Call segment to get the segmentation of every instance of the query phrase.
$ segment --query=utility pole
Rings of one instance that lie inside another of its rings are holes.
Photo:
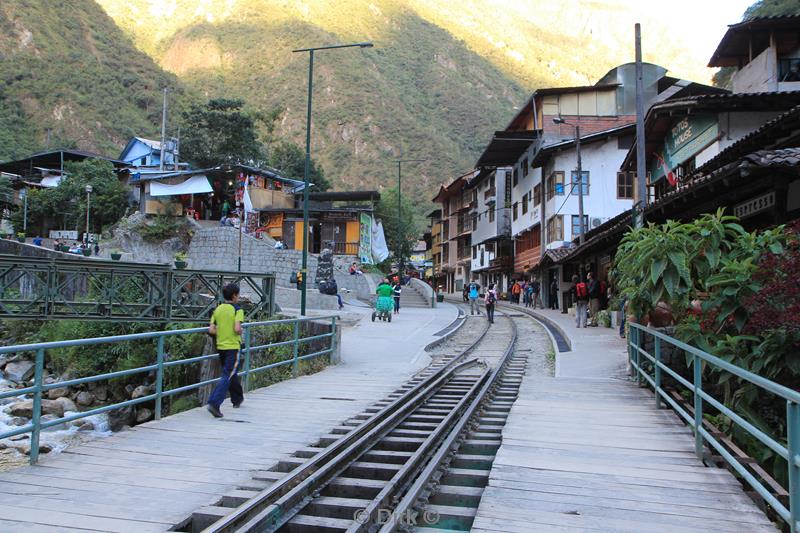
[[[159,170],[162,171],[164,170],[164,160],[165,152],[166,132],[167,108],[167,87],[163,87],[163,98],[162,117],[161,134],[160,157],[160,161]]]
[[[638,204],[638,210],[635,210],[635,227],[640,227],[644,225],[644,212],[647,200],[645,157],[644,107],[643,71],[641,41],[641,24],[635,23],[635,75],[636,79],[635,90],[636,122],[636,160],[638,196],[636,204]]]
[[[174,160],[174,170],[177,171],[179,170],[179,163],[180,137],[181,129],[179,125],[178,127],[177,136],[175,144],[174,152],[173,156]]]

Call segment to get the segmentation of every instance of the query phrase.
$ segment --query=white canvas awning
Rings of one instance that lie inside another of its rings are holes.
[[[167,184],[154,181],[150,182],[150,196],[168,196],[192,194],[200,194],[212,192],[212,188],[209,183],[208,178],[204,175],[196,175],[179,184]]]
[[[47,176],[43,177],[40,183],[42,187],[49,188],[57,187],[61,180],[61,176]]]

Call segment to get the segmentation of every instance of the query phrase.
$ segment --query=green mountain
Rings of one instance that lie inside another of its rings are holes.
[[[177,89],[173,98],[177,109],[186,101],[185,91],[175,76],[164,71],[147,55],[136,48],[132,41],[96,3],[90,1],[70,2],[43,2],[32,0],[3,0],[0,4],[0,160],[23,157],[35,151],[59,147],[78,148],[115,156],[131,135],[159,135],[161,113],[161,88],[168,85]]]

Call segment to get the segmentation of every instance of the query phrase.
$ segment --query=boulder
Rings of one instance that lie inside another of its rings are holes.
[[[58,388],[51,389],[47,391],[47,397],[52,400],[55,400],[59,398],[68,396],[70,392],[68,387],[56,387]]]
[[[120,431],[123,427],[132,425],[135,421],[135,412],[133,406],[127,406],[121,408],[109,411],[108,416],[109,427],[113,432]]]
[[[76,404],[68,397],[64,396],[56,399],[55,401],[60,403],[63,407],[64,411],[78,411]]]
[[[104,386],[100,386],[95,389],[94,394],[96,399],[101,402],[105,402],[108,398],[108,391],[106,387]]]
[[[23,417],[14,417],[10,420],[11,425],[18,426],[23,426],[29,423],[29,420]]]
[[[144,397],[151,394],[151,390],[149,386],[145,385],[140,385],[133,390],[131,394],[131,399],[136,399]]]
[[[62,423],[44,429],[43,431],[61,431],[67,429],[66,423]],[[45,415],[41,417],[41,423],[52,421],[57,419],[61,417],[53,415]]]
[[[137,424],[145,422],[149,420],[153,417],[153,411],[147,408],[138,408],[136,414],[136,422]]]
[[[20,445],[14,446],[19,452],[25,455],[30,455],[30,446],[31,445],[27,444]],[[52,447],[50,445],[43,443],[39,443],[39,453],[44,454],[48,453],[52,451]]]
[[[85,431],[93,431],[95,428],[94,424],[91,421],[85,420],[81,421],[75,421],[81,423],[78,427],[78,431],[84,432]]]
[[[135,385],[129,384],[125,386],[125,391],[128,397],[130,397],[132,394],[135,388],[134,386]]]
[[[7,379],[14,382],[19,383],[29,380],[33,377],[35,370],[35,362],[24,360],[19,361],[11,362],[7,364],[4,370]]]
[[[33,400],[25,400],[16,403],[11,406],[8,412],[11,416],[17,416],[21,417],[32,418],[33,414]],[[43,399],[41,403],[42,407],[42,415],[51,414],[59,417],[63,417],[64,411],[63,405],[58,401]]]
[[[50,375],[45,375],[43,379],[43,383],[47,385],[55,383],[58,381],[54,376]]]
[[[92,404],[95,399],[94,395],[90,392],[86,391],[81,391],[76,397],[76,401],[77,405],[84,406],[88,406]]]

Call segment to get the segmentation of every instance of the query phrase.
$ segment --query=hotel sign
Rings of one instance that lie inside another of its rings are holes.
[[[666,135],[662,148],[653,154],[648,154],[650,161],[649,169],[651,173],[653,182],[663,177],[682,163],[693,157],[717,139],[719,129],[716,115],[697,115],[685,117],[674,123]]]

